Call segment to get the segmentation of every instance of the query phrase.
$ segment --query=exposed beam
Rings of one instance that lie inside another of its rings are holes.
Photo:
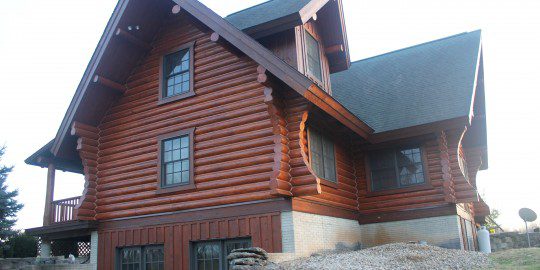
[[[178,14],[181,10],[181,7],[178,5],[174,5],[172,8],[171,12],[174,14]]]
[[[52,207],[52,203],[54,196],[55,174],[55,166],[53,163],[49,163],[48,165],[47,180],[46,193],[45,204],[45,208],[43,220],[43,226],[47,226],[51,224],[51,214],[53,210]]]
[[[218,42],[220,37],[218,33],[214,32],[213,32],[210,37],[210,40],[213,42]]]
[[[133,44],[142,49],[147,51],[152,49],[152,46],[146,42],[136,37],[130,33],[120,28],[117,28],[115,35],[122,38],[127,41]]]
[[[124,94],[126,90],[125,86],[119,83],[113,81],[109,79],[102,76],[96,75],[95,75],[93,79],[93,82],[101,85],[114,90],[121,94]]]

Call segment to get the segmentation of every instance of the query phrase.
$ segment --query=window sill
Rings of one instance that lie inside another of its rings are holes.
[[[374,191],[370,191],[369,190],[365,197],[374,197],[388,195],[403,193],[413,192],[417,191],[428,190],[433,188],[430,184],[426,183],[414,186],[409,187],[392,189],[388,190]]]
[[[166,104],[180,100],[185,99],[196,95],[194,91],[190,91],[182,94],[169,97],[160,97],[158,101],[158,105],[162,105]]]
[[[193,183],[189,183],[191,184],[177,186],[165,187],[158,187],[157,191],[156,189],[156,194],[158,195],[174,193],[184,191],[189,191],[194,190],[196,189],[196,185]]]

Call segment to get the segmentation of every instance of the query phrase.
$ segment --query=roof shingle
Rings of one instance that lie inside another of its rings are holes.
[[[311,1],[309,0],[271,0],[248,8],[226,16],[225,19],[239,29],[244,30],[254,26],[275,20],[298,12]]]
[[[374,129],[376,133],[435,122],[469,115],[473,93],[480,47],[481,34],[480,30],[441,39],[354,62],[348,70],[331,75],[333,96],[355,115],[364,121]]]

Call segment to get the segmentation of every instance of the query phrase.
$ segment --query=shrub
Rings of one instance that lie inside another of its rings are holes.
[[[12,258],[16,258],[37,257],[37,249],[38,241],[36,237],[30,236],[23,233],[19,233],[14,236],[10,237],[6,242],[4,246],[4,253],[5,257]]]

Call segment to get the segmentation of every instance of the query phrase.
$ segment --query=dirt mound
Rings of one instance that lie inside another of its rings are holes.
[[[279,266],[283,269],[382,269],[468,269],[481,269],[489,266],[490,261],[487,255],[483,253],[441,248],[428,245],[397,243],[393,244],[384,245],[362,250],[356,251],[337,253],[330,253],[322,255],[316,255],[308,258],[282,263]]]

